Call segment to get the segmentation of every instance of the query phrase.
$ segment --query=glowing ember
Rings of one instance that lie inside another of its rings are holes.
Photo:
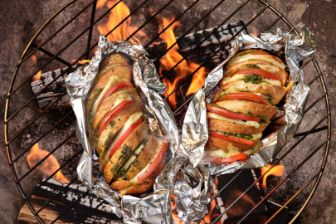
[[[42,75],[42,71],[40,69],[32,78],[32,82],[36,81],[41,79]]]
[[[102,24],[98,25],[98,30],[100,34],[107,36],[110,41],[120,41],[125,40],[136,31],[138,27],[131,25],[130,11],[126,4],[122,2],[116,3],[119,1],[113,0],[99,0],[97,3],[97,8],[101,8],[107,6],[110,10],[113,6],[113,8],[110,13],[106,22]],[[140,30],[129,40],[132,43],[139,43],[139,38],[146,37],[146,34]]]
[[[174,67],[175,76],[173,80],[165,78],[163,81],[167,87],[167,89],[164,95],[167,97],[169,95],[168,100],[173,107],[176,108],[176,94],[174,92],[178,85],[180,81],[184,79],[188,76],[195,72],[193,76],[192,81],[187,91],[187,96],[195,92],[204,85],[205,78],[206,72],[205,68],[198,69],[199,65],[193,62],[187,60],[183,60],[183,58],[178,52],[179,48],[177,44],[175,44],[176,38],[174,32],[175,27],[181,25],[177,22],[174,22],[169,28],[168,26],[174,19],[169,19],[163,18],[160,27],[160,32],[168,27],[159,37],[166,42],[168,48],[172,48],[167,52],[166,52],[165,56],[161,58],[160,62],[161,64],[160,69],[160,73],[162,77],[164,71],[170,71]],[[180,63],[177,65],[175,64]],[[196,68],[197,70],[195,73]]]
[[[285,173],[285,169],[284,165],[275,165],[273,168],[271,164],[267,164],[266,166],[261,168],[261,175],[264,175],[262,181],[262,187],[265,189],[267,189],[267,179],[269,176],[273,176],[280,177]]]
[[[57,160],[52,154],[48,156],[49,152],[40,148],[37,142],[31,149],[28,154],[27,157],[27,161],[29,165],[30,168],[34,167],[40,161],[46,157],[45,161],[38,165],[36,169],[48,176],[50,176],[60,168],[60,166]],[[69,182],[68,178],[64,176],[62,172],[60,170],[53,176],[53,180],[54,179],[64,184],[70,183]]]
[[[79,60],[78,63],[79,64],[83,65],[89,63],[90,63],[91,60],[85,59],[81,60]]]
[[[31,58],[31,59],[34,65],[35,64],[36,66],[37,60],[37,56],[36,55],[32,55]]]

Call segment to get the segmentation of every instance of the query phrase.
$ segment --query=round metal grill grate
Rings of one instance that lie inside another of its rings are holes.
[[[57,135],[57,128],[74,125],[72,110],[67,110],[58,114],[56,119],[51,126],[40,131],[32,131],[41,120],[50,117],[55,112],[47,110],[58,102],[52,102],[42,110],[37,109],[35,103],[36,97],[28,94],[32,77],[40,70],[46,71],[58,68],[74,66],[81,59],[89,58],[91,52],[97,44],[98,36],[97,25],[107,17],[114,6],[105,11],[96,9],[96,1],[87,1],[73,0],[61,8],[46,21],[31,39],[18,62],[6,95],[4,116],[5,144],[8,160],[16,183],[22,198],[40,223],[47,222],[41,215],[42,211],[55,203],[58,197],[73,191],[77,197],[64,205],[61,212],[53,219],[52,224],[67,216],[67,213],[76,214],[76,222],[80,223],[90,217],[107,222],[117,217],[100,209],[105,205],[103,201],[88,193],[72,190],[71,185],[77,182],[75,176],[66,184],[58,189],[57,194],[51,196],[38,208],[31,202],[34,194],[51,180],[57,172],[76,162],[81,153],[81,149],[76,148],[67,154],[66,159],[62,160],[59,168],[47,178],[40,182],[34,191],[29,191],[25,186],[39,165],[53,154],[57,154],[75,135],[75,130],[69,131],[54,143],[54,147],[49,149],[49,154],[33,167],[29,168],[22,168],[22,163],[26,163],[27,153],[35,143],[48,139],[48,135]],[[242,223],[256,209],[265,201],[271,198],[277,199],[278,208],[268,216],[266,223],[270,223],[285,209],[294,204],[295,211],[290,218],[290,223],[294,222],[310,201],[321,179],[329,152],[331,131],[331,120],[329,100],[324,77],[315,58],[301,65],[306,72],[307,82],[315,94],[317,92],[321,95],[310,95],[301,126],[291,142],[281,152],[275,160],[274,166],[280,162],[289,163],[290,167],[285,176],[280,179],[265,193],[264,197],[240,218],[236,223]],[[175,11],[170,7],[178,2],[173,0],[163,1],[156,5],[154,1],[144,1],[132,4],[131,16],[136,16],[151,8],[151,13],[143,17],[138,29],[133,32],[127,39],[133,36],[149,24],[154,23],[155,19],[170,10],[171,16],[175,16],[174,21],[181,20],[183,25],[182,36],[204,27],[209,27],[208,23],[218,15],[224,15],[215,19],[214,27],[234,21],[242,19],[250,32],[265,31],[275,27],[296,31],[295,27],[278,11],[264,0],[248,0],[234,7],[234,10],[226,11],[229,1],[222,0],[209,2],[197,19],[190,19],[202,1],[186,1],[188,5],[175,15]],[[305,176],[300,185],[282,199],[277,198],[282,187],[290,187],[298,176]],[[225,208],[227,212],[254,186],[264,177],[260,176],[241,192],[233,202]],[[96,202],[84,216],[80,211],[81,207],[80,200],[88,197]],[[31,57],[35,55],[43,55],[44,60],[37,66],[32,66]],[[243,173],[241,171],[234,174],[229,182],[218,191],[223,191]],[[143,45],[147,47],[160,38],[158,32]],[[31,140],[21,146],[29,132],[36,133]],[[176,115],[190,101],[186,99],[184,103],[175,110]],[[215,224],[224,213],[211,221]],[[301,157],[295,162],[290,162],[292,157]],[[308,164],[315,169],[301,169]],[[58,95],[58,101],[63,97],[65,93]],[[200,64],[193,74],[204,65]],[[116,1],[115,5],[119,5],[121,1]],[[116,26],[125,23],[126,19]],[[115,31],[115,26],[109,33]]]

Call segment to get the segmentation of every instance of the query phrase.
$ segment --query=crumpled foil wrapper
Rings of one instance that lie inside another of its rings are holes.
[[[140,91],[151,130],[160,129],[163,134],[170,142],[170,157],[174,157],[176,151],[179,146],[179,133],[171,110],[162,98],[160,94],[164,93],[165,87],[160,81],[154,65],[146,56],[146,52],[141,45],[131,45],[126,42],[117,42],[111,43],[102,35],[99,40],[98,47],[95,55],[89,64],[81,67],[66,77],[65,82],[77,122],[77,136],[84,149],[82,156],[77,167],[78,179],[88,186],[91,192],[102,198],[110,204],[112,210],[117,216],[122,217],[125,223],[141,223],[141,220],[154,220],[153,222],[167,220],[167,224],[171,220],[170,207],[169,198],[170,194],[170,190],[164,187],[154,188],[153,193],[147,194],[143,197],[123,196],[116,191],[110,188],[98,171],[98,162],[92,145],[91,147],[88,140],[84,106],[86,97],[92,85],[98,71],[100,63],[104,57],[111,53],[121,52],[130,56],[133,61],[133,80],[135,85]],[[169,173],[162,173],[163,177],[171,174]]]
[[[182,140],[182,144],[193,144],[199,146],[185,152],[196,167],[200,163],[204,163],[207,167],[211,175],[220,175],[234,172],[240,169],[248,169],[262,167],[270,163],[275,156],[293,136],[303,116],[303,110],[310,88],[304,82],[304,74],[300,66],[302,62],[312,56],[315,51],[315,44],[312,33],[302,25],[298,25],[297,32],[283,32],[279,29],[272,33],[262,33],[259,38],[247,33],[242,33],[231,43],[232,47],[229,57],[209,73],[206,79],[205,87],[197,92],[193,97],[187,111],[183,126]],[[204,152],[204,147],[208,138],[206,111],[205,103],[211,101],[216,86],[223,77],[223,68],[227,61],[234,56],[234,54],[240,50],[253,48],[262,49],[275,52],[284,51],[286,62],[289,72],[290,78],[294,83],[292,90],[287,94],[284,106],[286,124],[278,130],[263,139],[261,148],[251,155],[248,160],[219,166],[212,165],[203,160]]]

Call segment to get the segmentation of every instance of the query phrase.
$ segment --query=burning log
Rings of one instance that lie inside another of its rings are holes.
[[[87,189],[85,186],[78,184],[72,184],[67,187],[52,179],[37,188],[31,200],[30,200],[36,210],[43,208],[39,214],[46,223],[54,221],[61,214],[66,211],[60,218],[60,219],[57,223],[105,223],[111,220],[116,220],[108,223],[120,223],[118,217],[114,215],[109,204],[89,193],[87,193]],[[34,216],[25,204],[21,209],[18,219],[23,221],[27,220],[27,223],[35,223],[31,220],[35,220]],[[69,210],[69,206],[73,204],[79,198],[78,204],[76,204],[76,210]],[[51,199],[55,200],[50,201]]]

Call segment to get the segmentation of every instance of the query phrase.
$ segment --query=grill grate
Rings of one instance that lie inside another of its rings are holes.
[[[74,150],[69,158],[61,163],[59,168],[51,175],[39,183],[35,191],[30,192],[25,189],[24,181],[35,172],[38,165],[43,163],[46,159],[57,152],[74,137],[75,131],[71,131],[63,137],[44,159],[31,168],[21,172],[18,167],[31,147],[36,143],[43,140],[55,130],[61,126],[75,124],[69,120],[73,115],[72,111],[65,111],[53,125],[20,150],[15,150],[27,131],[51,113],[48,109],[58,101],[54,101],[42,110],[28,118],[24,118],[26,110],[35,106],[36,95],[23,101],[18,99],[29,85],[32,77],[40,70],[46,70],[52,67],[67,66],[66,71],[58,75],[53,82],[49,83],[45,88],[53,84],[55,80],[67,72],[82,59],[89,58],[91,52],[97,45],[97,37],[96,26],[123,0],[117,1],[114,5],[104,12],[98,13],[95,0],[89,2],[77,0],[73,0],[61,8],[46,21],[36,33],[26,47],[17,65],[6,95],[4,122],[6,151],[10,167],[22,198],[40,223],[46,222],[41,215],[42,211],[52,206],[63,195],[71,190],[71,186],[76,183],[76,178],[72,178],[69,183],[62,186],[59,191],[44,201],[42,206],[38,208],[33,205],[33,195],[48,185],[50,181],[57,172],[75,161],[81,153],[81,150]],[[311,111],[320,111],[321,106],[325,107],[325,114],[315,122],[310,122],[312,127],[301,130],[296,134],[293,142],[283,149],[277,157],[274,165],[284,161],[289,157],[297,154],[296,150],[300,150],[314,141],[317,148],[309,147],[306,155],[302,155],[302,159],[280,180],[242,217],[238,218],[237,223],[242,223],[258,208],[271,198],[275,196],[277,191],[295,176],[302,172],[301,168],[313,160],[318,168],[314,173],[305,173],[307,177],[300,187],[282,201],[274,212],[268,215],[265,223],[270,223],[299,197],[303,197],[296,210],[290,219],[290,223],[295,221],[311,199],[318,185],[323,174],[329,151],[331,130],[331,120],[329,100],[324,78],[316,59],[314,58],[302,65],[303,69],[310,66],[314,71],[307,75],[312,80],[307,80],[309,85],[313,89],[318,89],[322,95],[318,97],[310,96],[305,111],[304,121],[312,118]],[[264,15],[275,19],[268,24],[264,24],[262,31],[278,26],[297,32],[294,26],[279,12],[264,0],[247,0],[226,16],[218,19],[214,31],[234,19],[243,16],[242,12],[248,10],[248,6],[261,5],[249,18],[243,19],[248,30],[253,31],[255,24]],[[81,207],[81,200],[88,197],[93,199],[96,197],[86,192],[78,192],[74,200],[65,202],[58,215],[52,223],[67,216],[70,211],[74,215],[78,210],[77,223],[90,218],[97,219],[103,222],[116,219],[112,214],[100,212],[105,203],[101,200],[83,214],[79,212]],[[199,29],[202,24],[206,26],[215,10],[223,10],[226,0],[221,0],[216,3],[210,3],[209,9],[195,22],[190,20],[180,37],[182,38]],[[156,19],[177,1],[169,0],[152,13],[127,39],[128,40]],[[78,22],[83,16],[88,24],[64,42],[55,49],[51,47],[73,24]],[[245,196],[248,191],[259,183],[265,174],[258,177],[242,190],[241,194],[230,204],[225,207],[225,211],[211,222],[216,223],[228,211]],[[155,2],[146,0],[136,4],[129,16],[112,29],[107,35],[113,32],[130,17],[142,12]],[[195,0],[176,16],[169,26],[193,12],[198,7],[202,0]],[[29,59],[36,54],[42,55],[47,58],[46,62],[40,65],[36,70],[32,71],[32,67]],[[64,24],[57,29],[53,27],[54,22],[62,15],[68,15],[71,9],[71,14]],[[219,189],[219,193],[224,192],[244,171],[237,171],[229,182]],[[205,65],[205,61],[209,60],[217,55],[223,49],[219,48],[205,58],[192,75]],[[66,52],[75,46],[77,51],[83,51],[75,56],[75,60],[66,59]],[[160,33],[156,33],[144,46],[147,48],[159,39],[160,34],[168,28],[164,28]],[[173,112],[177,117],[192,98],[188,98]],[[203,40],[197,43],[199,47],[212,35],[211,31]],[[175,43],[156,58],[157,61],[177,43]],[[171,70],[191,55],[187,53]],[[59,101],[65,94],[59,94]],[[28,76],[26,70],[30,71]],[[17,131],[15,127],[20,127]]]

